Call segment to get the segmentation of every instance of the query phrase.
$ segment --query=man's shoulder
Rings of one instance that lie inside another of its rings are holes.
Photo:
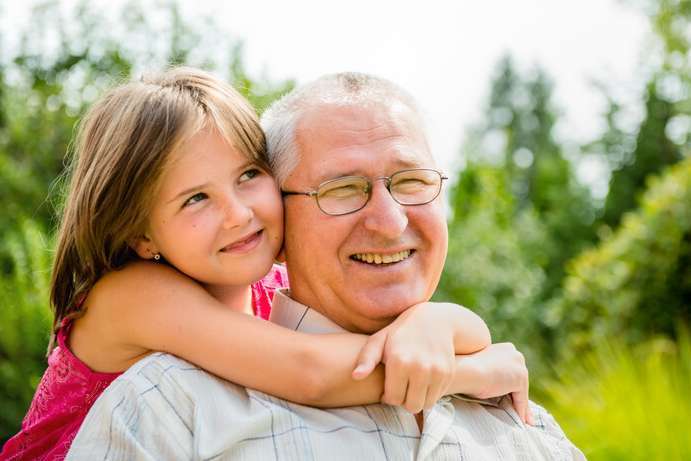
[[[159,388],[164,385],[169,388],[176,388],[182,392],[192,391],[203,382],[220,385],[231,384],[209,373],[195,365],[171,354],[160,352],[154,352],[137,362],[116,379],[108,389],[128,389],[142,394],[154,388]]]
[[[502,445],[510,452],[522,447],[530,450],[533,455],[533,459],[570,459],[585,460],[582,452],[570,442],[562,429],[551,414],[543,407],[531,401],[529,402],[535,421],[535,426],[525,425],[516,412],[509,396],[493,399],[480,400],[462,396],[455,395],[452,401],[456,409],[455,426],[463,428],[470,436],[469,441],[483,440],[483,434],[492,433],[497,435],[493,445]]]
[[[218,379],[195,366],[173,355],[158,352],[149,355],[136,363],[115,380],[111,384],[96,401],[90,410],[75,439],[67,459],[139,459],[134,453],[142,446],[157,447],[155,459],[191,459],[192,441],[190,434],[198,404],[193,391],[201,381],[211,383]],[[168,456],[167,447],[176,447],[180,454]],[[140,427],[150,428],[142,433],[138,432]],[[165,428],[161,433],[153,428]],[[164,449],[159,454],[158,448]]]
[[[119,379],[126,381],[131,381],[136,380],[149,372],[156,372],[165,374],[176,373],[182,371],[197,371],[204,372],[200,368],[174,355],[162,352],[154,352],[141,359],[125,371]]]

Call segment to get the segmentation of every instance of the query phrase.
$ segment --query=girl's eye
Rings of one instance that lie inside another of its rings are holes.
[[[252,179],[262,174],[262,170],[258,168],[253,167],[243,172],[239,179],[240,182],[244,182]]]
[[[187,200],[183,205],[183,207],[185,207],[199,202],[207,198],[206,194],[200,192],[195,194],[188,199]]]

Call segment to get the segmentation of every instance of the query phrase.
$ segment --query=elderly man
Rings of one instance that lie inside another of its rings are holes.
[[[277,293],[270,320],[288,327],[314,333],[348,331],[373,333],[388,324],[407,307],[429,299],[438,284],[447,250],[447,232],[440,192],[444,177],[435,167],[412,99],[388,81],[360,74],[341,74],[322,78],[284,97],[265,114],[263,121],[273,166],[285,197],[286,226],[285,253],[292,291]],[[216,378],[171,355],[155,354],[139,362],[109,388],[95,405],[74,442],[68,459],[383,459],[480,459],[493,460],[584,459],[545,410],[532,404],[536,426],[524,426],[507,398],[483,401],[457,396],[443,398],[425,414],[422,424],[402,408],[382,404],[323,410],[293,404]]]

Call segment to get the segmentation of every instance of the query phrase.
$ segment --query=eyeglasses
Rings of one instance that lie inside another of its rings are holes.
[[[282,196],[299,195],[314,197],[320,210],[326,214],[334,216],[343,215],[355,212],[365,207],[371,196],[374,181],[383,180],[387,189],[395,201],[400,204],[410,206],[427,204],[435,199],[440,193],[443,181],[449,178],[438,171],[433,169],[418,168],[401,170],[388,177],[379,177],[372,180],[362,176],[346,176],[333,179],[321,183],[316,190],[304,192],[282,190]]]

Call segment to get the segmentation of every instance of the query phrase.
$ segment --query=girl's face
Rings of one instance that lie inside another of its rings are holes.
[[[189,276],[208,286],[246,286],[266,275],[281,247],[283,235],[283,212],[280,192],[272,176],[227,144],[215,129],[204,129],[195,135],[178,150],[162,179],[161,189],[154,201],[147,234],[136,246],[140,256],[159,253],[171,264]]]

